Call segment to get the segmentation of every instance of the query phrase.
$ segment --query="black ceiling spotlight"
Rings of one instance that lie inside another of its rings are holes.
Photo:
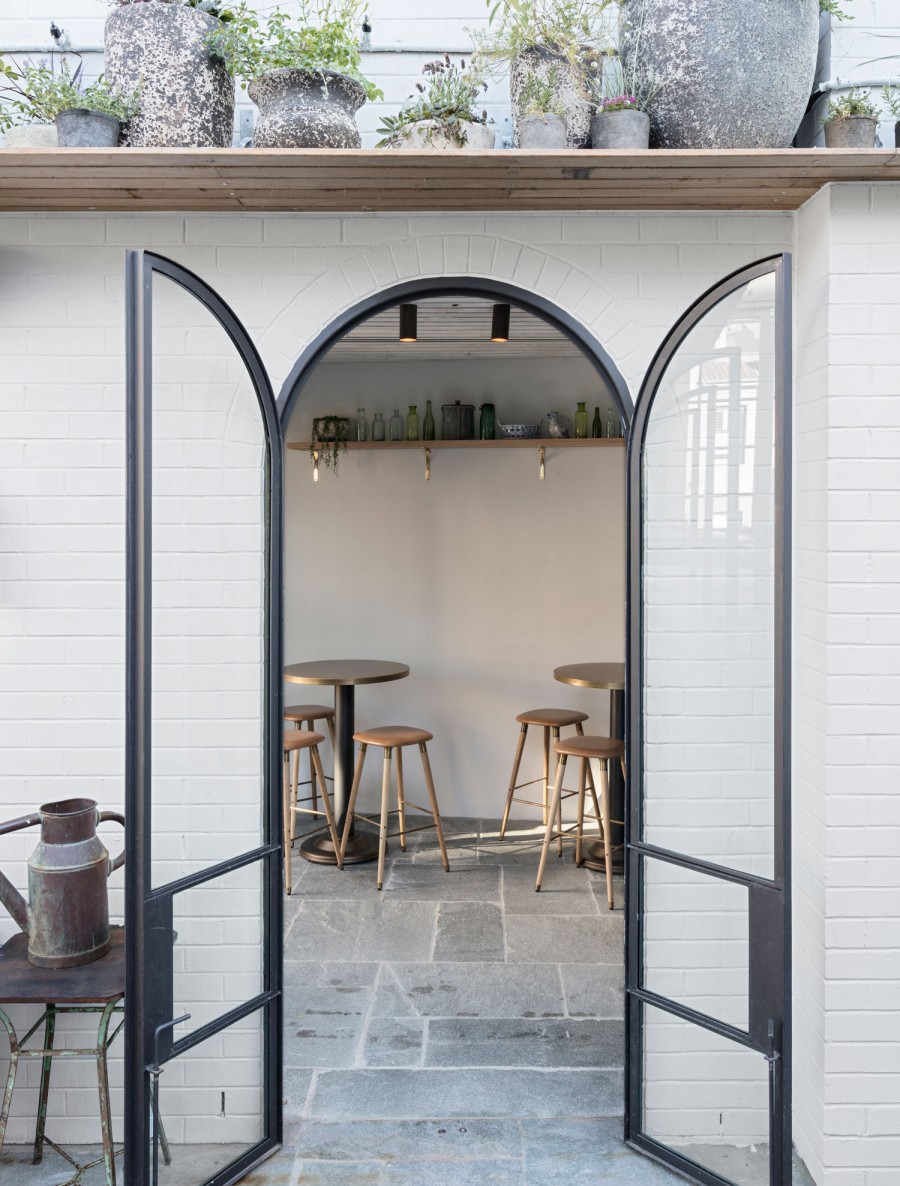
[[[510,304],[493,304],[492,319],[491,342],[509,342],[510,317]]]
[[[417,304],[399,304],[399,342],[417,342]]]

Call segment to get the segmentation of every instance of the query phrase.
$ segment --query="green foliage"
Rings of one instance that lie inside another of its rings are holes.
[[[881,92],[883,105],[887,112],[896,120],[900,120],[900,88],[893,84],[884,85]]]
[[[313,418],[309,449],[311,460],[316,461],[316,454],[326,468],[337,473],[341,451],[346,453],[346,444],[350,429],[350,419],[335,415]]]
[[[52,55],[50,61],[26,59],[20,64],[0,58],[0,98],[5,102],[0,108],[0,130],[5,131],[18,123],[52,123],[61,111],[78,108],[101,112],[125,122],[137,114],[140,108],[138,92],[124,92],[107,84],[103,77],[86,86],[82,84],[83,65],[80,61],[73,73],[65,56],[58,64]]]
[[[363,87],[369,99],[382,98],[382,92],[363,75],[359,42],[361,21],[366,9],[366,0],[298,0],[296,19],[278,7],[263,21],[243,3],[231,10],[231,18],[211,35],[209,43],[212,56],[223,61],[230,73],[248,83],[271,70],[287,67],[318,73],[331,70],[356,79]]]
[[[478,56],[488,63],[510,62],[528,49],[542,49],[567,60],[578,71],[601,50],[611,46],[615,36],[614,6],[617,0],[487,0],[489,11],[489,27],[486,33],[474,33]]]
[[[565,104],[554,98],[558,70],[555,65],[549,72],[546,80],[535,73],[528,71],[519,96],[519,108],[523,117],[534,116],[542,117],[551,114],[565,118],[566,114]]]
[[[446,53],[443,58],[428,63],[421,69],[428,83],[416,83],[416,93],[408,97],[397,116],[382,116],[378,147],[390,147],[405,139],[413,125],[425,121],[433,121],[435,125],[448,131],[459,146],[466,144],[466,124],[486,124],[488,120],[487,111],[476,112],[475,104],[487,86],[478,68],[461,60],[458,67]]]
[[[139,3],[160,3],[192,8],[204,12],[225,22],[233,20],[233,13],[228,9],[222,7],[217,0],[109,0],[110,4],[116,7],[124,7]]]
[[[835,20],[851,20],[854,18],[842,10],[841,5],[842,0],[819,0],[819,4],[820,12],[831,15]]]
[[[833,100],[829,102],[827,119],[829,123],[857,116],[877,117],[879,112],[872,102],[869,93],[854,87],[838,100]]]

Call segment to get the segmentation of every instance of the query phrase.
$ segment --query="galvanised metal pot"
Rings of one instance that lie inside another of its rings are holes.
[[[592,147],[596,149],[635,150],[645,150],[649,148],[650,126],[650,118],[645,112],[633,109],[616,111],[598,112],[593,116],[591,125]]]
[[[76,148],[93,147],[109,148],[118,146],[121,127],[119,119],[107,114],[83,108],[73,108],[60,112],[56,117],[56,123],[59,146]]]
[[[250,82],[247,93],[261,111],[254,132],[253,143],[256,148],[360,148],[362,139],[354,116],[366,99],[362,85],[353,78],[333,71],[312,72],[294,68],[278,68],[268,72]]]
[[[71,799],[43,805],[38,812],[0,825],[0,835],[41,824],[41,839],[28,861],[29,903],[25,901],[4,874],[0,873],[0,900],[28,938],[28,960],[37,967],[64,968],[86,964],[102,957],[110,947],[107,877],[124,863],[124,852],[113,860],[96,832],[98,823],[111,819],[125,826],[124,816],[114,811],[98,811],[97,803],[89,799]]]
[[[825,143],[828,148],[875,148],[878,122],[876,117],[860,116],[849,116],[844,118],[827,122],[824,126]]]

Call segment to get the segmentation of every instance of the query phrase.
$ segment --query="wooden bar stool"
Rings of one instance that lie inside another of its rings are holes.
[[[577,736],[583,736],[582,723],[588,719],[588,714],[576,710],[552,708],[541,708],[519,714],[516,719],[521,725],[504,812],[499,833],[499,840],[503,841],[513,801],[533,806],[542,806],[544,826],[548,824],[548,811],[551,737],[554,744],[560,741],[560,728],[575,725]],[[521,760],[530,724],[543,728],[543,777],[523,783],[517,783]],[[537,783],[542,783],[542,803],[515,796],[515,792]]]
[[[292,842],[296,839],[295,819],[298,814],[306,814],[318,817],[325,816],[327,829],[336,853],[338,867],[343,868],[343,860],[325,779],[318,751],[318,745],[324,741],[324,735],[313,731],[301,730],[286,730],[283,736],[284,775],[283,782],[283,816],[285,893],[292,894],[291,865]],[[324,811],[319,809],[314,786],[312,794],[303,800],[298,800],[292,787],[290,768],[292,754],[297,754],[304,749],[309,749],[311,766],[318,782]],[[313,807],[300,807],[300,802],[313,802]]]
[[[590,760],[600,761],[600,800],[599,805],[591,782],[591,787],[597,821],[602,831],[608,904],[610,909],[614,907],[610,833],[609,777],[610,763],[616,759],[620,761],[624,775],[624,741],[600,736],[585,736],[581,735],[557,742],[554,749],[559,758],[551,808],[543,842],[535,889],[540,891],[545,865],[557,818],[561,813],[561,799],[577,793],[578,799],[577,820],[575,826],[564,831],[575,831],[576,842],[575,861],[579,866],[582,862],[583,821],[586,786],[590,780]],[[563,792],[563,783],[568,756],[580,758],[579,786],[577,792]],[[560,821],[557,831],[560,841],[563,831]]]
[[[328,728],[332,748],[334,752],[334,727],[335,709],[330,706],[318,704],[306,704],[287,707],[284,711],[284,720],[297,729],[305,728],[309,731],[314,731],[316,721],[325,720]],[[295,750],[293,761],[292,786],[292,801],[296,803],[299,786],[310,786],[313,808],[317,808],[316,780],[311,750],[309,756],[309,778],[300,783],[299,778],[300,750]],[[326,779],[333,781],[327,774]]]
[[[401,848],[405,851],[407,833],[436,828],[445,871],[449,872],[449,863],[426,745],[434,737],[430,732],[409,726],[383,726],[354,733],[354,738],[360,745],[346,816],[341,846],[342,857],[348,841],[366,753],[369,745],[381,747],[384,751],[381,810],[379,826],[379,847],[377,877],[377,890],[382,890],[387,837],[387,823],[389,815],[398,815],[399,831],[389,835],[399,835]],[[430,809],[405,800],[404,793],[402,755],[403,747],[414,744],[418,746],[431,805]],[[405,810],[407,805],[432,816],[434,823],[410,829],[406,827]],[[398,809],[389,810],[390,775],[393,750],[396,754]],[[355,817],[376,826],[376,820],[360,815]]]

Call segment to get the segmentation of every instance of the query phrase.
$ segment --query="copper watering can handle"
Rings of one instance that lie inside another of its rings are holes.
[[[112,811],[103,811],[98,814],[98,824],[108,820],[112,820],[122,825],[124,829],[126,823],[125,818],[122,814]],[[123,865],[125,860],[125,851],[123,850],[115,859],[111,861],[109,866],[108,875]]]

